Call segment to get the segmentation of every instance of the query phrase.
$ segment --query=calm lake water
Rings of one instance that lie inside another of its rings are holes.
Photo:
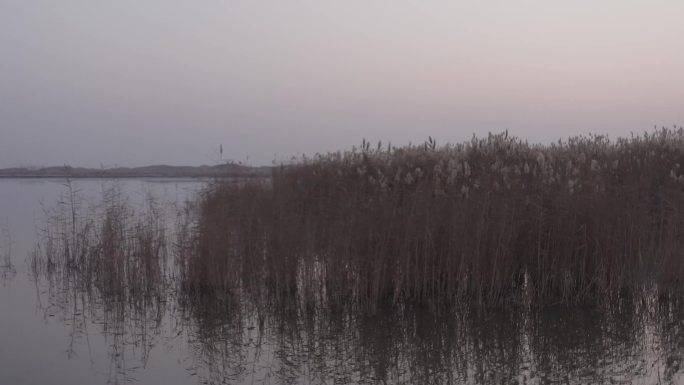
[[[0,384],[204,384],[493,384],[661,384],[684,384],[684,309],[673,304],[659,302],[650,297],[603,307],[527,309],[463,309],[445,314],[407,306],[368,312],[325,310],[303,306],[275,307],[264,304],[205,301],[181,296],[174,284],[173,240],[177,214],[204,184],[190,180],[78,180],[71,183],[71,190],[60,180],[0,180],[0,266],[10,259],[13,265],[0,268]],[[102,288],[81,287],[68,275],[37,277],[28,264],[38,247],[44,247],[46,215],[71,191],[79,194],[79,213],[87,213],[90,206],[95,206],[114,184],[132,206],[144,208],[151,196],[164,222],[169,244],[169,268],[164,273],[165,279],[146,300],[119,301]]]

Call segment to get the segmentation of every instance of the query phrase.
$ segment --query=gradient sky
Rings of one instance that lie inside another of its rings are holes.
[[[131,166],[150,164],[211,164],[218,161],[218,146],[223,144],[224,158],[258,165],[288,159],[293,155],[349,148],[363,139],[401,144],[422,142],[430,135],[443,144],[503,130],[535,142],[546,142],[573,134],[595,132],[616,137],[661,126],[684,125],[684,1],[577,0],[573,1],[417,1],[381,0],[308,1],[46,0],[0,0],[0,167],[36,165]]]

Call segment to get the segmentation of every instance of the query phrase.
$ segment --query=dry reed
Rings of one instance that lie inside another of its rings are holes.
[[[74,293],[86,294],[92,302],[103,304],[107,308],[112,309],[122,304],[131,307],[150,310],[165,300],[168,285],[167,250],[165,225],[157,203],[151,197],[146,201],[144,210],[138,212],[122,193],[118,185],[104,189],[101,204],[87,207],[85,200],[71,183],[67,183],[65,192],[57,205],[46,208],[46,221],[40,239],[28,261],[31,274],[38,284],[47,284],[57,292],[68,296]]]
[[[75,354],[75,341],[82,335],[88,335],[88,324],[95,323],[107,338],[112,370],[109,374],[111,383],[130,382],[135,371],[140,365],[128,365],[131,358],[145,362],[160,336],[162,321],[167,310],[168,294],[170,284],[168,276],[166,226],[159,202],[148,196],[142,209],[137,209],[122,192],[120,185],[114,184],[103,188],[101,201],[91,205],[73,184],[67,181],[63,195],[57,204],[44,208],[46,217],[34,251],[28,258],[29,272],[36,284],[40,309],[48,316],[57,316],[72,327],[68,354]]]
[[[14,264],[12,260],[12,246],[13,242],[8,223],[0,228],[0,282],[5,283],[15,276],[17,272]]]
[[[272,180],[213,186],[202,198],[192,236],[185,238],[186,252],[180,260],[184,288],[214,293],[261,292],[265,290],[279,298],[299,298],[307,301],[352,302],[373,307],[381,302],[480,303],[572,303],[611,300],[654,286],[662,297],[679,291],[684,277],[684,193],[684,131],[679,127],[611,141],[603,136],[576,137],[548,145],[532,145],[505,133],[438,148],[432,138],[423,145],[399,148],[363,145],[350,151],[319,155],[273,170]]]

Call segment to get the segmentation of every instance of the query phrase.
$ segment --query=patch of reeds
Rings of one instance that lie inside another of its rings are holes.
[[[162,286],[167,284],[167,256],[165,226],[156,202],[151,198],[146,201],[147,208],[138,213],[122,193],[119,187],[114,185],[103,190],[102,202],[94,206],[84,207],[86,203],[77,190],[68,184],[65,194],[56,206],[46,209],[46,222],[39,242],[29,262],[31,270],[35,278],[56,279],[75,285],[80,291],[91,293],[96,292],[103,296],[117,300],[125,300],[141,297],[161,296]]]
[[[111,383],[131,382],[134,369],[141,367],[140,363],[130,364],[131,357],[146,363],[151,349],[161,337],[162,322],[166,313],[170,287],[167,248],[166,220],[160,203],[148,195],[141,210],[131,203],[118,184],[103,186],[101,201],[89,202],[72,183],[66,182],[64,194],[56,205],[45,208],[45,220],[34,251],[28,259],[29,273],[35,281],[39,296],[39,306],[48,318],[55,316],[73,327],[68,353],[74,354],[74,342],[78,336],[87,335],[89,325],[96,324],[107,338],[109,351],[112,362]]]
[[[0,280],[3,284],[16,275],[16,268],[12,260],[12,239],[8,225],[0,227]]]
[[[361,148],[302,159],[299,163],[274,169],[271,180],[213,186],[201,199],[191,235],[184,238],[185,252],[179,260],[183,288],[205,293],[267,292],[270,296],[301,299],[305,302],[355,303],[373,307],[382,302],[405,303],[518,303],[539,304],[608,301],[655,288],[660,298],[681,292],[684,268],[684,130],[677,127],[611,141],[603,136],[574,137],[548,145],[533,145],[504,133],[441,148],[431,139],[423,145],[395,148],[363,144]]]

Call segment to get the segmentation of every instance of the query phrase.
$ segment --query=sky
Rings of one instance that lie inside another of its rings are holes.
[[[457,142],[503,130],[530,141],[544,143],[579,134],[607,134],[612,138],[650,130],[655,126],[684,125],[684,0],[468,1],[336,0],[240,1],[216,0],[189,1],[169,0],[0,0],[0,167],[63,165],[94,167],[137,166],[152,164],[197,165],[233,161],[261,166],[286,161],[297,155],[348,149],[365,139],[398,145],[424,142],[430,135],[440,143]]]

